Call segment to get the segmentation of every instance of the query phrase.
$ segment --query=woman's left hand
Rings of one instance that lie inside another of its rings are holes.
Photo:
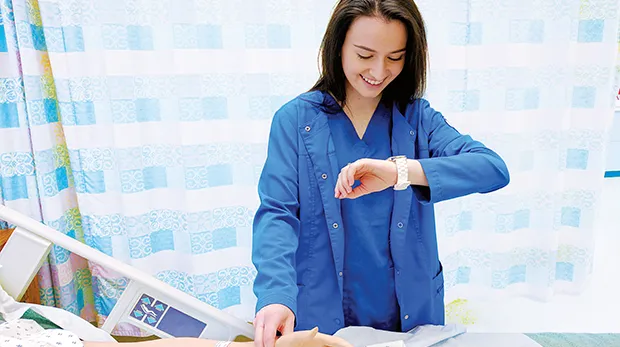
[[[387,160],[369,159],[361,159],[344,167],[341,171],[336,182],[335,193],[335,197],[341,199],[347,198],[352,199],[375,192],[381,191],[387,188],[394,186],[397,182],[397,171],[395,163]],[[355,189],[351,188],[356,180],[361,182]]]

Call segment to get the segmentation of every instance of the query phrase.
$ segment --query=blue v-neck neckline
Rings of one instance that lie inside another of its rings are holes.
[[[367,147],[372,144],[376,135],[373,130],[377,127],[377,122],[381,121],[383,117],[388,117],[386,107],[380,102],[377,106],[367,125],[361,138],[358,134],[352,121],[342,108],[339,109],[338,117],[345,117],[341,120],[347,124],[344,126],[345,134],[349,141],[349,143],[354,143],[356,147],[358,146]]]

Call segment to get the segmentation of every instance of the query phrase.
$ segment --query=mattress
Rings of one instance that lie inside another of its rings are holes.
[[[620,334],[584,334],[562,333],[538,333],[534,334],[500,333],[465,333],[433,346],[434,347],[620,347]]]
[[[525,334],[530,338],[538,343],[543,347],[609,347],[620,346],[620,334],[580,334],[546,333],[540,333],[536,334]]]

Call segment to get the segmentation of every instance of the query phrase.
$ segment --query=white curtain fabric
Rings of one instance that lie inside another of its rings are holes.
[[[3,203],[38,217],[69,234],[79,224],[78,236],[91,246],[147,272],[219,308],[251,321],[255,302],[251,287],[255,272],[250,260],[252,217],[257,204],[256,184],[264,160],[271,116],[283,103],[310,88],[317,76],[317,50],[335,0],[39,0],[2,0],[9,48],[20,63],[0,65],[0,102],[18,104],[20,124],[0,122],[3,156],[27,153],[42,171],[23,194],[14,194],[16,171],[3,170]],[[605,139],[612,117],[614,64],[617,50],[618,3],[614,0],[469,0],[418,0],[418,4],[426,20],[431,51],[428,99],[454,126],[498,151],[507,160],[513,182],[502,191],[455,200],[437,206],[438,239],[445,272],[447,303],[458,298],[505,294],[547,298],[555,292],[573,293],[582,288],[592,270],[593,239],[592,226],[603,177]],[[123,279],[92,264],[94,308],[103,321],[127,283]],[[84,306],[84,292],[67,286],[59,292]],[[66,178],[58,171],[57,152],[66,153]],[[62,276],[58,286],[72,282],[72,277]],[[14,18],[7,14],[20,9],[22,16]],[[21,66],[37,67],[22,72]]]
[[[494,1],[490,0],[450,1],[418,0],[428,24],[431,53],[431,71],[428,96],[432,104],[444,113],[451,124],[497,150],[507,162],[512,176],[511,184],[504,190],[488,195],[477,195],[437,205],[438,235],[442,260],[446,269],[447,302],[460,298],[488,298],[498,295],[520,295],[544,301],[555,293],[571,294],[580,292],[592,271],[594,218],[603,182],[605,147],[613,113],[615,65],[617,46],[618,1],[612,0],[567,0]]]

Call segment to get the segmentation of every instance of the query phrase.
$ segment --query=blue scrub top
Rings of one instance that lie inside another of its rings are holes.
[[[355,199],[342,199],[341,205],[345,237],[344,249],[343,290],[343,311],[346,326],[369,326],[383,330],[396,331],[400,329],[399,308],[395,291],[394,268],[390,248],[389,234],[394,198],[394,192],[391,188]],[[381,102],[372,117],[362,138],[360,139],[351,121],[343,111],[328,115],[328,122],[333,140],[339,168],[363,158],[369,158],[385,160],[391,156],[391,111]],[[360,184],[357,180],[354,187]]]
[[[273,304],[280,304],[289,308],[295,316],[296,330],[309,330],[318,326],[321,332],[331,334],[345,327],[345,309],[348,322],[358,319],[360,324],[371,323],[391,325],[396,308],[392,292],[396,292],[401,325],[398,331],[408,331],[423,324],[444,325],[444,278],[438,252],[433,204],[474,193],[487,193],[504,187],[509,181],[509,172],[503,160],[494,152],[469,136],[461,134],[447,123],[441,113],[434,110],[425,99],[413,99],[405,105],[391,104],[387,106],[391,114],[391,156],[404,155],[419,162],[428,178],[428,187],[411,186],[401,191],[387,190],[367,199],[374,209],[363,214],[361,198],[355,201],[341,200],[334,197],[334,189],[339,171],[348,161],[353,149],[346,140],[347,131],[338,131],[337,124],[330,130],[329,115],[339,113],[342,109],[331,110],[332,100],[319,90],[301,94],[276,112],[271,126],[267,156],[260,178],[258,191],[261,202],[253,220],[252,259],[257,271],[253,289],[257,297],[256,311]],[[373,119],[365,139],[376,156],[384,158],[385,142],[373,138],[387,138],[380,116]],[[350,227],[355,222],[369,223],[370,219],[380,227]],[[393,203],[377,203],[384,195],[392,195]],[[389,214],[384,208],[392,208],[390,228],[384,227]],[[394,265],[394,279],[390,275],[391,261]],[[353,134],[352,124],[343,127]],[[336,153],[336,140],[340,159]]]

